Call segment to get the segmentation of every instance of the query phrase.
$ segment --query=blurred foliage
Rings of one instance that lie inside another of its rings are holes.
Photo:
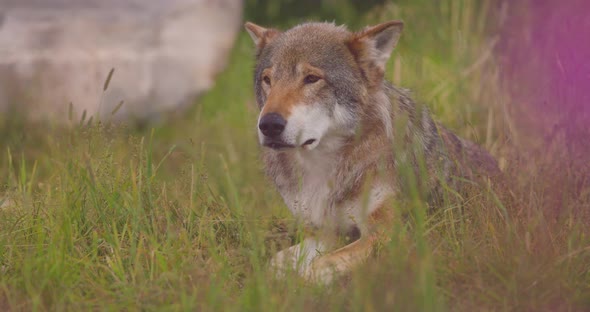
[[[368,0],[364,1],[342,0],[283,0],[279,1],[269,0],[245,0],[245,19],[261,25],[271,25],[276,27],[280,26],[284,27],[300,21],[303,19],[312,20],[320,20],[335,21],[339,23],[347,22],[345,23],[351,26],[357,26],[361,22],[360,17],[369,10],[375,6],[385,3],[387,0]]]

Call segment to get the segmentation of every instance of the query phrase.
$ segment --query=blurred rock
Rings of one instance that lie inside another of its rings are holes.
[[[86,110],[88,116],[98,113],[104,118],[110,118],[112,112],[121,101],[125,102],[115,118],[153,118],[165,112],[179,112],[192,102],[197,95],[212,86],[214,77],[223,67],[241,24],[242,4],[239,0],[0,0],[0,112],[12,107],[33,118],[67,119],[68,105],[72,102],[77,119]],[[111,68],[115,70],[106,92],[102,90]]]

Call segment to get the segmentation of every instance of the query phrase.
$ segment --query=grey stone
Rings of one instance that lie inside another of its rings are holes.
[[[212,86],[216,75],[223,67],[241,24],[242,2],[237,0],[0,0],[0,112],[14,106],[30,117],[64,120],[70,102],[78,119],[84,110],[89,117],[100,111],[101,118],[111,118],[111,112],[122,100],[124,104],[115,117],[130,117],[151,118],[165,112],[180,112],[199,94]],[[114,73],[106,91],[103,87],[108,74],[113,67]]]

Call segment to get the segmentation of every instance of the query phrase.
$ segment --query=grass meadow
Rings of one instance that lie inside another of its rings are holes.
[[[283,28],[308,19],[330,18],[355,28],[392,19],[404,19],[405,31],[388,67],[387,78],[397,84],[412,89],[415,99],[429,107],[435,118],[459,134],[484,146],[497,158],[510,183],[500,192],[472,192],[459,204],[448,204],[426,215],[421,204],[408,204],[409,217],[397,223],[389,243],[383,245],[365,265],[329,287],[308,285],[295,276],[276,281],[265,267],[273,253],[299,239],[298,226],[262,171],[255,127],[257,116],[252,84],[254,46],[245,31],[240,32],[226,69],[218,78],[215,87],[199,99],[188,114],[147,128],[73,119],[68,126],[29,122],[7,114],[0,119],[0,311],[44,310],[210,311],[590,311],[590,190],[588,178],[560,152],[565,144],[558,139],[549,147],[543,147],[543,134],[533,131],[523,120],[527,114],[510,95],[513,83],[502,75],[498,47],[505,8],[496,6],[496,1],[455,0],[425,1],[400,0],[357,11],[351,6],[328,7],[316,14],[282,20],[283,13],[271,2],[257,8],[255,0],[247,2],[246,18],[273,14]]]

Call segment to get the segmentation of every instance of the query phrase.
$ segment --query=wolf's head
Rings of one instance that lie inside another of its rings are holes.
[[[322,144],[328,144],[353,136],[367,104],[369,94],[377,88],[381,88],[386,63],[400,36],[404,24],[399,21],[391,21],[354,33],[330,23],[308,23],[297,26],[284,32],[272,29],[267,29],[251,23],[246,23],[245,27],[257,46],[257,62],[254,79],[257,101],[261,110],[258,122],[260,144],[275,149],[300,148],[311,150]]]

